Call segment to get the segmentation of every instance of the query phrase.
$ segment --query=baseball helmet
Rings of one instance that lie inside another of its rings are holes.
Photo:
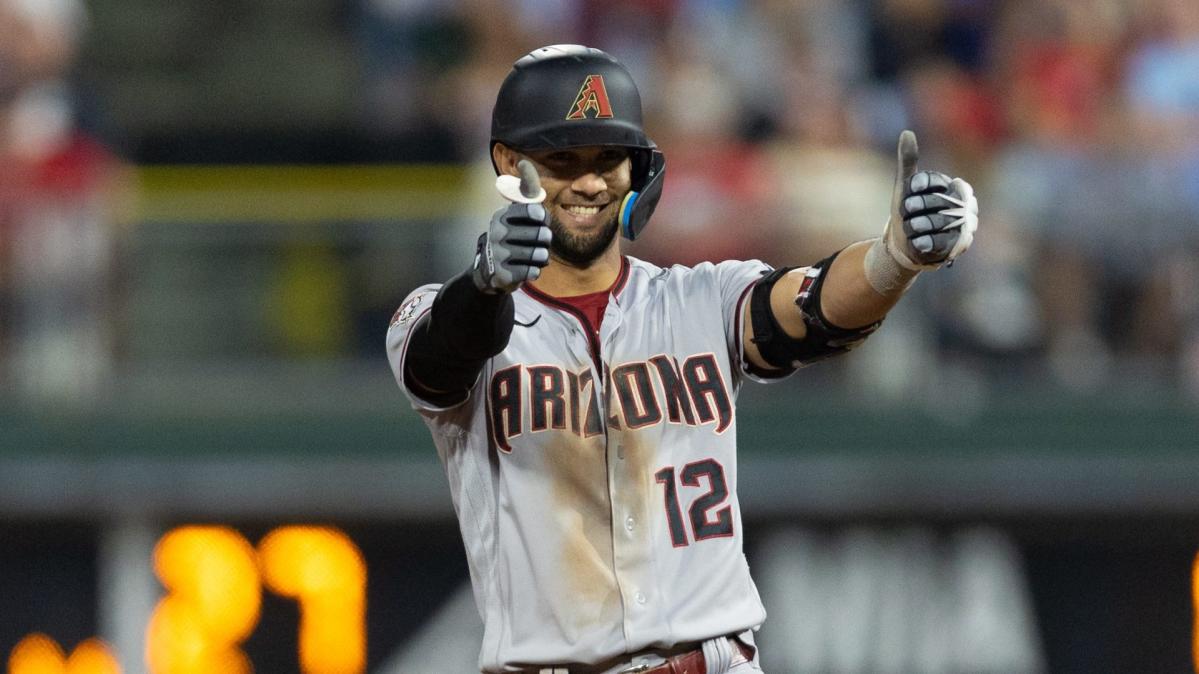
[[[491,148],[500,143],[520,151],[555,149],[601,145],[629,147],[631,162],[631,189],[621,205],[618,220],[623,235],[632,241],[644,230],[660,198],[665,166],[664,156],[643,131],[641,99],[631,75],[615,58],[600,50],[579,45],[553,45],[537,49],[517,60],[502,84],[493,111],[491,133]]]

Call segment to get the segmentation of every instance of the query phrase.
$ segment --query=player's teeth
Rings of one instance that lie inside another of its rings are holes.
[[[589,206],[567,206],[567,210],[574,214],[581,215],[595,215],[600,211],[599,207]]]

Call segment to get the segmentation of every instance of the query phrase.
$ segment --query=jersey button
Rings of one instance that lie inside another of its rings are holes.
[[[647,600],[646,596],[643,592],[639,591],[634,594],[634,597],[638,604],[645,604]]]
[[[626,530],[631,532],[635,527],[635,519],[630,515],[625,521],[625,526]]]

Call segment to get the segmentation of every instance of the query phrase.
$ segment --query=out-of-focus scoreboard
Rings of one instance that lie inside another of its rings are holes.
[[[408,665],[432,643],[431,625],[452,636],[473,633],[479,622],[469,599],[469,576],[445,478],[422,423],[405,411],[383,364],[381,382],[348,376],[363,393],[311,396],[313,409],[269,408],[236,399],[237,386],[221,381],[219,413],[175,409],[127,403],[77,416],[0,415],[0,656],[8,674],[290,674],[394,674],[399,671],[472,671],[478,644],[463,637],[435,655],[450,669]],[[770,632],[771,626],[837,625],[841,635],[812,641],[810,671],[877,671],[902,643],[907,671],[1006,671],[980,659],[988,650],[974,647],[1005,629],[1043,671],[1196,671],[1196,552],[1199,546],[1199,465],[1193,453],[1199,416],[1184,407],[1141,409],[1118,403],[1071,409],[1026,399],[949,419],[914,410],[867,409],[842,401],[814,401],[746,390],[739,409],[740,485],[748,553],[771,618],[761,634],[764,657],[790,657],[789,633]],[[962,544],[957,531],[985,526],[1002,545],[980,549]],[[926,641],[876,639],[879,630],[920,625]],[[949,662],[952,648],[979,655],[964,667],[920,668],[919,662]],[[908,588],[915,578],[938,598],[935,616]],[[780,543],[795,526],[812,532],[801,551]],[[769,660],[768,671],[787,673],[789,662]],[[334,371],[321,378],[323,388],[339,379]]]
[[[249,674],[255,670],[242,646],[259,625],[264,589],[295,600],[300,608],[298,661],[301,671],[324,674],[365,672],[366,660],[366,567],[359,548],[341,531],[328,527],[289,526],[273,530],[256,547],[231,526],[191,525],[169,530],[154,548],[153,569],[164,590],[148,622],[145,634],[145,664],[151,672],[183,674]],[[42,632],[26,635],[11,649],[9,674],[42,674],[58,670],[76,674],[117,674],[122,670],[109,645],[97,638],[87,638],[68,655],[55,639]],[[46,625],[48,631],[59,631],[60,625]]]
[[[67,523],[0,526],[0,602],[0,642],[7,674],[203,674],[220,673],[395,674],[409,641],[468,580],[462,552],[453,523],[442,521],[419,525],[360,524],[344,528],[327,524],[241,525],[203,523],[174,525],[159,532],[141,567],[153,574],[142,596],[113,596],[131,587],[113,576],[139,574],[137,561],[115,558],[103,528]],[[1199,671],[1196,609],[1199,605],[1199,560],[1195,558],[1196,523],[1179,523],[1188,535],[1148,521],[1138,528],[1062,522],[1049,527],[1013,523],[1003,531],[1016,545],[1023,574],[1014,593],[1027,592],[1036,629],[1029,640],[1046,671]],[[854,586],[831,578],[825,598],[806,606],[788,606],[767,561],[771,539],[790,523],[766,520],[749,522],[749,554],[773,621],[787,621],[790,614],[840,622],[838,629],[863,634],[857,661],[831,649],[819,663],[877,662],[879,647],[868,618],[847,616],[837,605],[857,601]],[[913,522],[855,523],[858,538],[869,529],[877,542],[913,529]],[[893,588],[880,587],[864,606],[863,616],[895,610]],[[986,622],[976,606],[962,600],[946,620]],[[883,584],[905,576],[893,558],[875,565]],[[950,576],[949,555],[932,554],[919,562]],[[846,541],[835,522],[816,525],[833,542],[826,554]],[[778,659],[786,644],[770,645],[778,630],[763,636],[762,647]],[[943,523],[927,530],[948,539],[960,525]],[[114,623],[130,611],[141,616],[133,626]],[[466,637],[461,644],[472,662],[478,645]],[[810,671],[775,666],[771,671]],[[909,620],[927,620],[917,611]],[[875,671],[867,666],[846,671]]]
[[[402,649],[404,640],[466,580],[465,560],[453,528],[444,523],[425,526],[350,526],[291,524],[275,526],[200,523],[175,525],[159,532],[144,560],[123,558],[111,539],[124,534],[72,523],[0,526],[0,604],[0,645],[9,674],[195,674],[268,672],[318,674],[359,674],[380,669]]]

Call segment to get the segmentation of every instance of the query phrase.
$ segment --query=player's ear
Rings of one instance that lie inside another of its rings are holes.
[[[501,143],[496,143],[492,148],[492,159],[500,174],[507,175],[519,175],[517,164],[521,157],[519,153],[505,145]]]

